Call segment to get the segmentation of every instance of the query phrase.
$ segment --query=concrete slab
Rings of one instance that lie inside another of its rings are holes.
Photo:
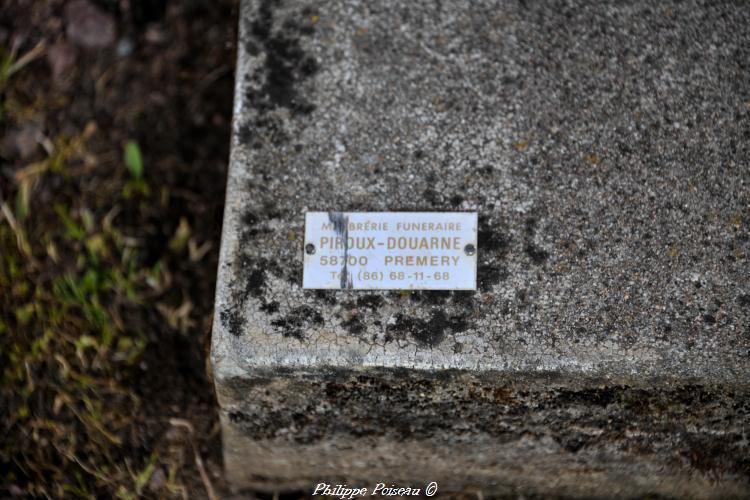
[[[750,152],[750,6],[742,3],[705,4],[700,2],[548,3],[499,1],[246,1],[242,2],[233,136],[212,345],[212,361],[222,414],[227,470],[235,485],[271,489],[305,488],[324,479],[420,481],[439,476],[447,489],[511,493],[602,494],[608,487],[621,496],[647,494],[708,496],[746,491],[749,467],[747,437],[750,362]],[[475,211],[479,213],[477,292],[302,290],[302,266],[305,212],[335,211]],[[694,471],[720,477],[719,486]]]

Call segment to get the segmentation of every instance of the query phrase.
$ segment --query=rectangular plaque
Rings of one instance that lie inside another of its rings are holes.
[[[476,290],[477,240],[477,213],[461,212],[307,212],[305,230],[303,287],[307,289],[347,289]]]

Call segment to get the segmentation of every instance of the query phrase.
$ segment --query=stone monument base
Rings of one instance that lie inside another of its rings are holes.
[[[371,488],[380,482],[401,487],[422,488],[435,481],[440,492],[574,496],[711,498],[746,495],[750,460],[742,453],[747,437],[735,421],[746,421],[750,410],[748,390],[681,381],[657,380],[652,381],[587,379],[556,374],[514,375],[497,373],[473,374],[463,371],[432,372],[397,369],[268,370],[251,379],[223,380],[220,396],[228,478],[235,487],[272,491],[296,490],[311,493],[319,482]]]

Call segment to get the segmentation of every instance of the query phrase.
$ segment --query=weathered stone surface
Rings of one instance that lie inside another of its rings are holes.
[[[317,368],[310,370],[256,370],[252,377],[231,379],[220,386],[227,474],[237,485],[305,490],[322,481],[369,487],[380,481],[421,488],[435,480],[440,492],[479,492],[506,495],[633,497],[656,495],[679,498],[723,498],[748,494],[746,478],[750,468],[746,427],[750,410],[749,391],[693,382],[616,380],[570,377],[557,374],[535,375],[371,368],[359,370]]]
[[[439,477],[447,488],[506,493],[706,496],[745,493],[750,472],[747,437],[750,354],[750,153],[750,6],[744,3],[640,2],[612,5],[578,2],[319,2],[258,0],[242,2],[235,119],[211,357],[222,411],[228,474],[238,487],[301,488],[325,479],[404,481]],[[477,292],[397,292],[310,291],[301,289],[304,212],[309,211],[471,210],[480,213]]]

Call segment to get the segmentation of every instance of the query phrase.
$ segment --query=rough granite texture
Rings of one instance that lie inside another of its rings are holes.
[[[493,494],[712,497],[749,495],[750,327],[750,2],[364,1],[242,1],[232,153],[217,290],[212,359],[224,426],[226,468],[236,487],[295,489],[335,477],[350,481],[439,478],[446,489]],[[477,292],[315,291],[301,289],[304,213],[310,211],[478,211],[480,220]]]

